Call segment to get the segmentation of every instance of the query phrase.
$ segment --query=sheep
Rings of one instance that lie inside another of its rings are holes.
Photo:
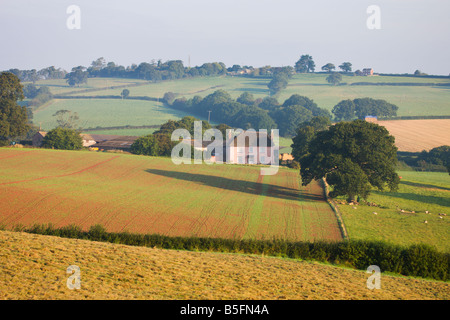
[[[423,222],[426,224],[429,222],[426,220]]]
[[[379,214],[377,212],[373,212],[374,216],[375,215]]]

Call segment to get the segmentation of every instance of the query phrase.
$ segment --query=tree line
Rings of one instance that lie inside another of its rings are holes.
[[[291,136],[295,135],[298,124],[309,120],[314,116],[323,116],[331,119],[331,115],[329,111],[318,107],[314,101],[306,97],[295,94],[280,104],[275,97],[268,97],[256,99],[251,93],[245,92],[240,95],[237,99],[233,99],[228,92],[221,90],[216,90],[215,92],[204,97],[196,96],[190,99],[183,97],[175,99],[173,94],[166,93],[164,97],[164,102],[169,106],[176,109],[201,116],[211,115],[211,120],[217,123],[225,123],[232,127],[246,129],[252,128],[257,130],[264,129],[270,130],[278,128],[280,136]]]
[[[332,110],[334,116],[336,121],[345,121],[354,120],[355,118],[363,120],[367,116],[374,116],[384,118],[389,118],[393,117],[397,115],[398,106],[381,99],[363,98],[358,98],[352,100],[348,99],[340,101]]]

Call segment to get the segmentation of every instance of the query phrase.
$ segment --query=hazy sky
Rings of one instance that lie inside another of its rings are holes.
[[[354,70],[372,66],[375,72],[394,73],[411,73],[418,69],[426,73],[448,75],[450,71],[450,1],[446,0],[208,0],[162,0],[158,1],[118,0],[69,0],[28,0],[0,0],[0,71],[12,68],[27,69],[39,69],[50,66],[61,67],[69,71],[72,67],[80,65],[88,67],[98,56],[125,66],[160,59],[164,61],[174,59],[183,60],[186,66],[190,55],[191,66],[200,65],[205,62],[224,62],[228,67],[237,64],[258,67],[266,65],[276,66],[289,65],[293,66],[302,54],[311,54],[316,64],[316,71],[329,61],[337,66],[345,61],[352,62]],[[66,27],[66,21],[70,15],[65,12],[69,5],[77,5],[81,10],[81,30],[71,30]],[[381,29],[370,30],[365,24],[370,15],[366,11],[369,5],[378,5],[380,9]]]

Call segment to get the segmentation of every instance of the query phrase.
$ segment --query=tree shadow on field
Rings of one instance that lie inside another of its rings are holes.
[[[401,181],[401,184],[417,187],[424,188],[438,189],[446,191],[450,191],[450,188],[428,184],[418,183],[407,181]]]
[[[196,174],[184,172],[159,170],[160,169],[147,169],[146,172],[157,175],[188,181],[202,185],[228,190],[258,195],[262,194],[268,197],[277,198],[287,200],[316,201],[324,201],[324,196],[308,192],[265,183],[245,181],[215,176],[200,174]]]
[[[259,94],[257,93],[262,93],[264,94],[268,92],[270,90],[267,88],[260,88],[262,89],[256,88],[236,88],[235,91],[245,92]]]
[[[420,202],[422,203],[435,204],[448,207],[450,208],[450,199],[448,198],[444,198],[435,196],[421,195],[413,193],[402,193],[390,192],[385,194],[389,195],[387,196],[393,197]]]

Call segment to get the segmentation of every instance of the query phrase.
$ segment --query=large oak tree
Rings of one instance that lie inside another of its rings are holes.
[[[394,137],[383,127],[376,124],[360,120],[355,120],[351,122],[342,122],[332,126],[326,130],[317,132],[308,145],[307,155],[300,159],[302,183],[307,186],[312,180],[325,178],[332,187],[331,197],[347,195],[349,200],[353,200],[357,196],[367,198],[372,188],[383,190],[386,186],[392,191],[396,191],[399,183],[399,178],[395,170],[395,166],[397,162],[397,150]]]

